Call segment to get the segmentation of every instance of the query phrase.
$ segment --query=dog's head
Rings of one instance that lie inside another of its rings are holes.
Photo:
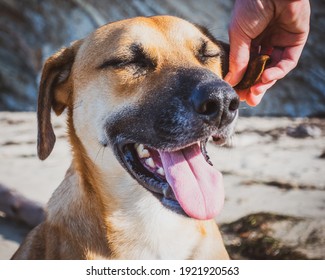
[[[85,39],[78,41],[49,58],[44,67],[40,87],[38,109],[39,135],[38,142],[38,154],[41,159],[45,159],[51,153],[55,140],[50,118],[51,107],[58,115],[67,107],[73,122],[71,126],[90,159],[103,173],[108,172],[116,162],[125,169],[143,188],[137,185],[138,189],[156,197],[169,209],[199,219],[209,219],[214,217],[222,207],[224,198],[221,174],[211,166],[205,148],[205,143],[212,134],[221,142],[225,141],[232,132],[234,122],[237,116],[239,100],[234,90],[222,78],[226,72],[228,55],[226,45],[214,39],[207,31],[184,20],[168,16],[156,16],[149,18],[135,18],[112,23],[99,28]],[[111,153],[115,154],[115,159],[102,160]],[[103,152],[98,161],[98,152],[101,148],[109,152]]]

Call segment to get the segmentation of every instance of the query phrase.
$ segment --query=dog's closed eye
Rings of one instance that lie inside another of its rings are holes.
[[[220,51],[215,49],[210,48],[207,41],[202,40],[202,43],[199,49],[198,50],[197,56],[200,62],[204,64],[208,62],[209,59],[217,58],[220,57]]]
[[[128,54],[123,57],[116,57],[109,59],[105,61],[100,65],[99,65],[98,69],[104,69],[112,67],[112,68],[119,69],[129,67],[136,69],[155,69],[157,64],[156,60],[155,59],[150,57],[145,51],[141,44],[132,44],[128,49],[129,54]]]

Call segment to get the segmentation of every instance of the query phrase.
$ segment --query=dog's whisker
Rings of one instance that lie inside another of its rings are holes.
[[[74,110],[82,106],[83,100],[79,101],[75,103],[74,103],[72,107],[73,107],[73,111]]]
[[[80,107],[82,106],[80,105],[72,108],[74,109],[72,110],[75,110],[79,108]]]
[[[103,146],[101,160],[103,164],[105,150],[106,148],[107,147]]]
[[[96,165],[97,159],[99,155],[99,154],[103,148],[103,146],[100,146],[100,147],[97,153],[94,161],[94,165]]]

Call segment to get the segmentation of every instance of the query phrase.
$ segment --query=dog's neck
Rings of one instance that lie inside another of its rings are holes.
[[[168,210],[163,208],[158,200],[155,197],[154,200],[142,201],[143,205],[138,205],[133,208],[116,210],[114,214],[109,217],[109,223],[114,229],[110,236],[116,241],[112,246],[112,251],[116,254],[115,258],[146,259],[189,259],[196,258],[199,248],[209,250],[209,248],[205,245],[209,244],[210,235],[216,230],[214,222],[202,222],[183,217]]]

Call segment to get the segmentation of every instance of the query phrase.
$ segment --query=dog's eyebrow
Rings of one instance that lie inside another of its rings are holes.
[[[214,43],[217,45],[219,45],[219,41],[215,38],[207,27],[197,24],[194,24],[201,32],[203,34]]]
[[[130,46],[130,47],[133,57],[133,62],[137,62],[136,63],[149,68],[155,68],[157,64],[157,60],[149,55],[145,50],[142,44],[136,43],[135,43]]]
[[[142,44],[137,43],[133,43],[129,48],[132,53],[133,56],[136,57],[146,57],[146,54],[142,45]]]

